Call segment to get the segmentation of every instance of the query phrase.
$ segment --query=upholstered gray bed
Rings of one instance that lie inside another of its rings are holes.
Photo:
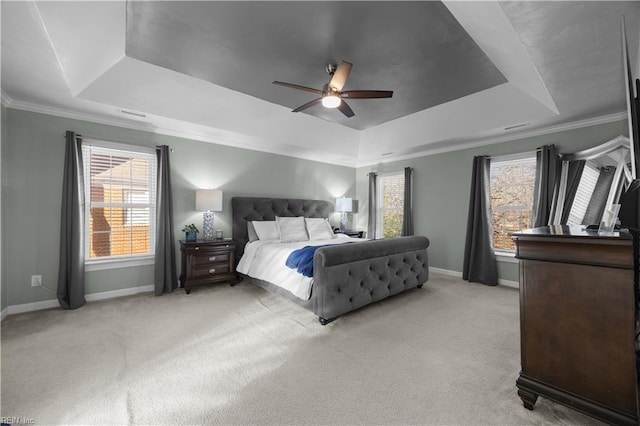
[[[347,244],[318,248],[314,255],[314,269],[311,296],[310,300],[303,300],[271,283],[242,275],[240,276],[268,290],[282,295],[315,313],[323,325],[346,313],[410,289],[422,287],[428,278],[428,252],[429,240],[423,236],[408,237],[363,241],[356,244]],[[310,218],[327,218],[333,209],[327,201],[317,200],[235,197],[232,200],[233,220],[232,233],[237,245],[236,259],[240,259],[249,240],[247,224],[251,221],[273,221],[277,217],[289,217],[302,216]]]

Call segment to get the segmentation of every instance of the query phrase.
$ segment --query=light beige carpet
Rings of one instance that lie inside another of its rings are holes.
[[[148,294],[91,303],[76,311],[49,310],[11,316],[2,321],[2,353],[1,415],[33,419],[38,424],[504,424],[600,424],[590,418],[541,398],[532,412],[523,408],[514,383],[520,370],[518,290],[502,287],[492,288],[434,274],[424,288],[411,291],[345,316],[323,328],[311,313],[280,297],[246,283],[232,287],[221,285],[194,289],[189,296],[180,290],[158,298]]]

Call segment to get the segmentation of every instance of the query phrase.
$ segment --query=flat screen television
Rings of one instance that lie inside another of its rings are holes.
[[[631,144],[633,178],[637,179],[640,172],[640,140],[638,132],[638,98],[634,89],[638,87],[638,80],[634,80],[632,74],[630,61],[628,53],[628,48],[626,36],[626,31],[623,16],[621,29],[622,35],[622,47],[623,69],[625,88],[629,133],[629,137]]]
[[[620,205],[619,218],[621,226],[634,230],[640,230],[640,179],[637,177],[640,172],[640,136],[639,132],[640,116],[639,117],[640,106],[638,98],[634,89],[638,89],[640,85],[640,80],[633,80],[628,51],[625,25],[623,16],[621,25],[623,69],[625,86],[631,155],[633,180],[621,195],[619,201]]]

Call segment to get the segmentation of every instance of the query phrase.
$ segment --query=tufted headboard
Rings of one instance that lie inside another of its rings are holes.
[[[287,199],[273,198],[238,197],[233,197],[231,201],[232,205],[232,235],[237,244],[236,253],[236,259],[239,260],[249,239],[248,237],[247,222],[252,221],[274,221],[276,216],[287,217],[291,217],[300,216],[312,218],[328,218],[332,208],[329,202],[321,200]]]

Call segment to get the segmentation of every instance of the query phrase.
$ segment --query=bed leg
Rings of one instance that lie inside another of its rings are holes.
[[[319,317],[319,322],[324,326],[328,324],[336,319],[337,319],[337,317],[330,319],[326,319],[322,317]]]

